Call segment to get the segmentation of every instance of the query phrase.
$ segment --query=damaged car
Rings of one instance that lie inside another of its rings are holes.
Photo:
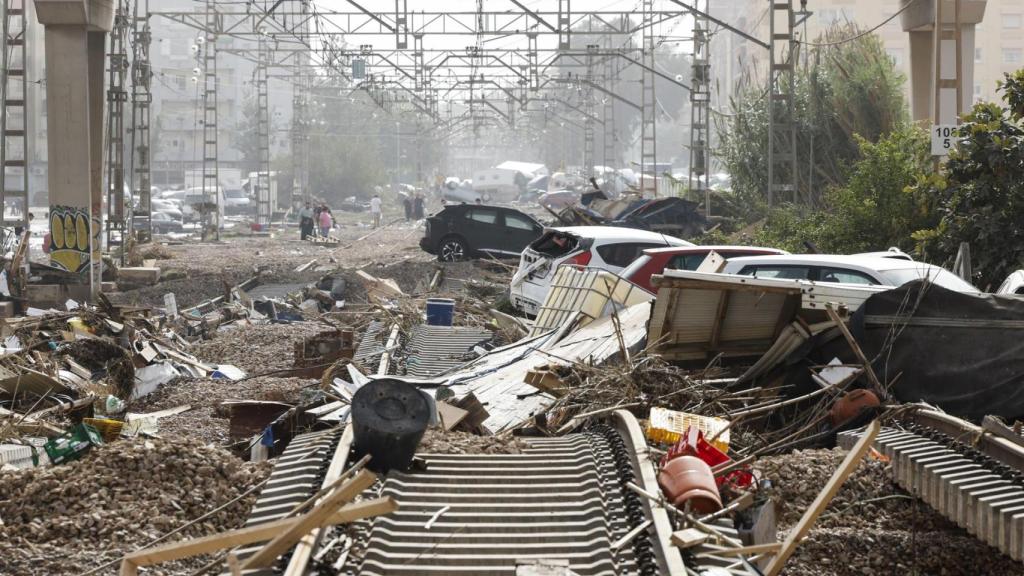
[[[812,255],[756,256],[728,259],[722,273],[767,278],[792,279],[849,284],[898,287],[908,282],[925,279],[950,290],[967,293],[979,293],[978,289],[951,272],[935,265],[898,258],[856,255],[810,254]]]
[[[676,246],[694,246],[690,242],[660,233],[612,226],[581,226],[548,229],[522,252],[519,266],[512,279],[510,287],[510,301],[516,309],[528,315],[535,315],[546,297],[557,268],[563,264],[596,268],[618,273],[628,266],[647,249]]]
[[[650,249],[644,251],[642,255],[626,268],[620,275],[649,292],[654,293],[658,292],[651,282],[651,277],[656,274],[661,274],[667,269],[695,271],[712,251],[725,258],[733,258],[764,255],[785,255],[789,252],[773,248],[746,246],[733,246],[725,245],[715,246],[701,245]]]
[[[425,220],[425,232],[420,241],[420,249],[437,256],[440,261],[450,262],[464,260],[484,253],[500,258],[518,257],[527,245],[542,234],[544,227],[532,217],[515,209],[497,206],[459,204],[448,206]]]

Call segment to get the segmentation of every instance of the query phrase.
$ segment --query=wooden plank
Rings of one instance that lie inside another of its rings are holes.
[[[880,429],[880,422],[876,420],[869,425],[851,450],[795,526],[791,529],[777,554],[764,572],[764,576],[779,576],[786,562],[794,552],[797,546],[810,530],[814,523],[841,487],[847,478],[852,474],[863,457],[867,453]]]
[[[321,525],[325,520],[331,516],[340,505],[351,500],[376,481],[376,475],[369,471],[364,469],[320,502],[307,514],[300,520],[278,535],[243,563],[242,568],[249,569],[269,566],[282,554],[291,548],[305,535],[313,529]]]
[[[778,551],[783,543],[775,542],[770,543],[745,546],[737,548],[719,547],[715,546],[713,550],[704,551],[695,555],[695,558],[705,558],[734,555],[742,555],[744,556],[768,553],[774,553]]]
[[[126,563],[137,568],[214,552],[223,549],[270,540],[276,535],[292,527],[306,516],[300,516],[275,521],[207,536],[136,551],[125,556],[122,561],[122,575],[126,574],[125,569]],[[329,516],[320,526],[326,526],[346,523],[365,518],[389,513],[397,509],[398,505],[390,496],[349,505]]]
[[[688,528],[671,533],[671,541],[674,546],[684,549],[691,548],[705,543],[710,537],[710,535],[696,528]]]

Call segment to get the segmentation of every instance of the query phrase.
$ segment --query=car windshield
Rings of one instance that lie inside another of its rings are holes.
[[[927,277],[933,283],[953,291],[964,292],[980,292],[977,288],[948,271],[941,268],[923,265],[910,268],[904,268],[881,271],[882,275],[889,284],[897,287],[909,282]]]

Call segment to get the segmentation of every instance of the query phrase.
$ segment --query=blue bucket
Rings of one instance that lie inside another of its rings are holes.
[[[426,320],[428,325],[439,326],[452,326],[455,303],[453,299],[439,298],[428,298],[426,304]]]

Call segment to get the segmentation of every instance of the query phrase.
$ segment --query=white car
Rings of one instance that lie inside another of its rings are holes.
[[[510,297],[513,307],[529,315],[536,315],[547,294],[558,266],[565,264],[592,267],[618,273],[631,263],[647,249],[671,246],[693,246],[692,243],[656,232],[619,227],[601,226],[549,228],[522,252],[520,264],[510,284]]]
[[[895,257],[886,257],[854,255],[809,254],[811,255],[755,256],[728,259],[722,273],[749,276],[761,278],[795,279],[838,283],[897,287],[914,280],[927,278],[935,284],[954,291],[978,294],[978,289],[954,274],[940,267]]]
[[[1024,295],[1024,270],[1016,270],[1009,275],[999,287],[995,293],[1002,295]]]
[[[246,214],[252,211],[253,203],[244,190],[240,189],[224,189],[225,211],[231,214]]]
[[[159,199],[151,199],[151,210],[154,214],[158,212],[167,214],[172,219],[180,222],[183,221],[183,214],[177,203],[169,200]]]

